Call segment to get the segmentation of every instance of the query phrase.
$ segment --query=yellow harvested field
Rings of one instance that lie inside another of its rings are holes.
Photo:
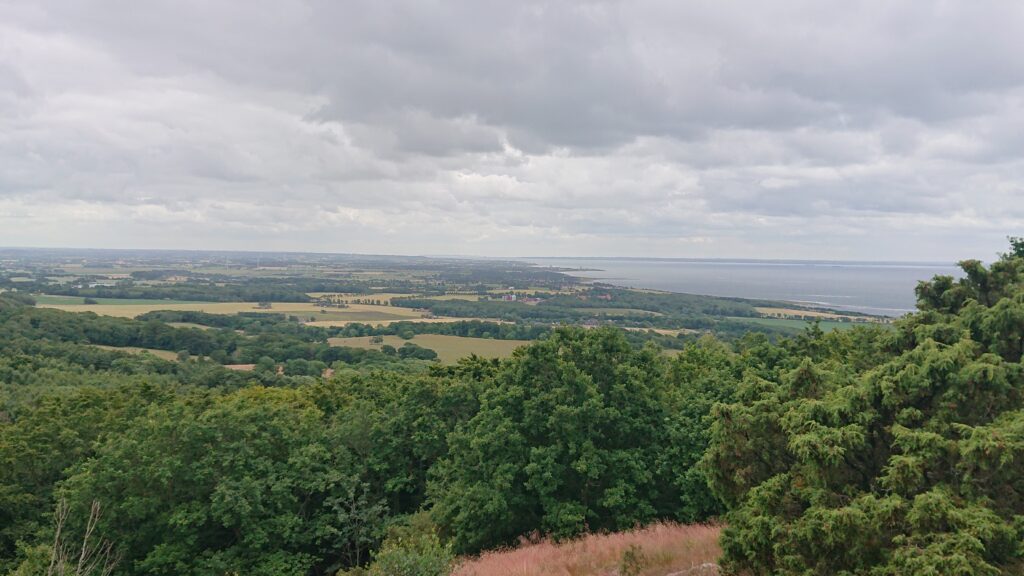
[[[236,371],[245,372],[254,371],[256,364],[231,364],[229,365],[223,365],[223,367],[229,370]]]
[[[413,343],[436,351],[440,360],[444,363],[449,364],[472,354],[486,358],[502,358],[511,356],[514,349],[530,343],[524,340],[502,340],[430,334],[420,334],[408,341],[393,335],[383,336],[382,344],[372,344],[369,337],[335,338],[328,339],[331,345],[375,349],[379,349],[384,343],[398,348],[407,342]]]
[[[680,334],[690,334],[699,333],[699,330],[685,328],[677,329],[647,328],[637,327],[624,327],[625,330],[644,332],[651,331],[659,334],[671,336],[677,336]]]
[[[209,330],[213,327],[200,324],[185,322],[168,322],[167,324],[174,327],[179,328],[194,328],[204,330]]]
[[[358,304],[353,304],[346,308],[323,308],[312,303],[272,303],[271,308],[259,308],[255,302],[208,303],[201,302],[185,303],[164,303],[155,300],[152,304],[122,304],[80,305],[76,304],[44,305],[39,306],[74,312],[92,312],[102,315],[132,318],[145,313],[158,310],[197,311],[215,314],[235,314],[244,312],[293,314],[344,323],[363,322],[392,321],[421,318],[425,313],[408,308]]]
[[[718,542],[720,531],[718,526],[696,525],[680,525],[667,523],[654,525],[626,532],[586,535],[576,539],[559,542],[547,540],[514,548],[485,551],[478,556],[463,559],[452,572],[452,576],[602,576],[619,574],[626,553],[630,550],[639,551],[645,559],[628,572],[639,576],[709,576],[719,574],[717,563],[721,552]]]
[[[94,347],[106,350],[117,351],[135,354],[143,354],[147,353],[165,360],[176,361],[178,356],[175,352],[164,350],[143,348],[139,347],[118,347],[103,345],[93,345]]]

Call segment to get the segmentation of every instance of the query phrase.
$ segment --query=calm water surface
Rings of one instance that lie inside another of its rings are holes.
[[[953,264],[803,261],[653,259],[542,258],[525,259],[538,265],[574,269],[568,273],[577,276],[595,279],[617,285],[707,295],[788,301],[880,315],[899,316],[914,309],[915,302],[914,289],[918,282],[940,274],[960,277],[960,269]]]

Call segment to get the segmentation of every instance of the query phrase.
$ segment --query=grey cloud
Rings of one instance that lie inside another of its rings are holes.
[[[958,258],[998,250],[1004,235],[1024,228],[1024,36],[1024,9],[1016,2],[905,4],[878,1],[838,2],[491,1],[409,2],[262,0],[242,4],[216,1],[53,0],[0,6],[0,244],[66,244],[75,233],[117,246],[146,241],[174,247],[177,237],[221,247],[410,252],[818,257],[842,245],[847,257],[873,257],[884,240],[925,238],[930,254],[917,253],[905,242],[906,257]]]

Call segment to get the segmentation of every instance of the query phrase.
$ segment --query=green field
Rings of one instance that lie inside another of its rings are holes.
[[[454,300],[479,301],[480,296],[475,294],[444,294],[446,295],[425,296],[426,299],[449,301]]]
[[[119,347],[103,345],[91,345],[97,348],[107,350],[124,352],[134,354],[152,354],[152,355],[165,360],[173,361],[177,361],[177,354],[171,351],[136,347]]]
[[[501,340],[430,334],[421,334],[408,341],[392,335],[384,336],[381,344],[372,344],[369,337],[335,338],[328,339],[331,345],[338,346],[345,346],[372,349],[380,349],[381,345],[388,344],[397,348],[408,342],[434,350],[443,363],[449,364],[472,354],[486,358],[500,358],[509,357],[515,349],[530,342],[523,340]]]
[[[178,328],[192,328],[204,330],[208,330],[213,329],[213,327],[195,323],[185,322],[167,322],[167,325],[172,326]]]
[[[795,319],[773,318],[730,317],[730,319],[745,322],[777,327],[787,327],[803,329],[811,325],[814,322]],[[822,331],[827,332],[834,330],[848,330],[858,325],[858,323],[823,320],[818,322]]]

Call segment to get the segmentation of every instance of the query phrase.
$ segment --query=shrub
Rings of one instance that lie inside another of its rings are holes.
[[[451,571],[455,559],[450,546],[442,544],[433,525],[424,513],[412,517],[408,524],[394,527],[374,557],[374,561],[365,572],[366,576],[447,576]],[[346,576],[355,576],[354,572],[349,572]]]

